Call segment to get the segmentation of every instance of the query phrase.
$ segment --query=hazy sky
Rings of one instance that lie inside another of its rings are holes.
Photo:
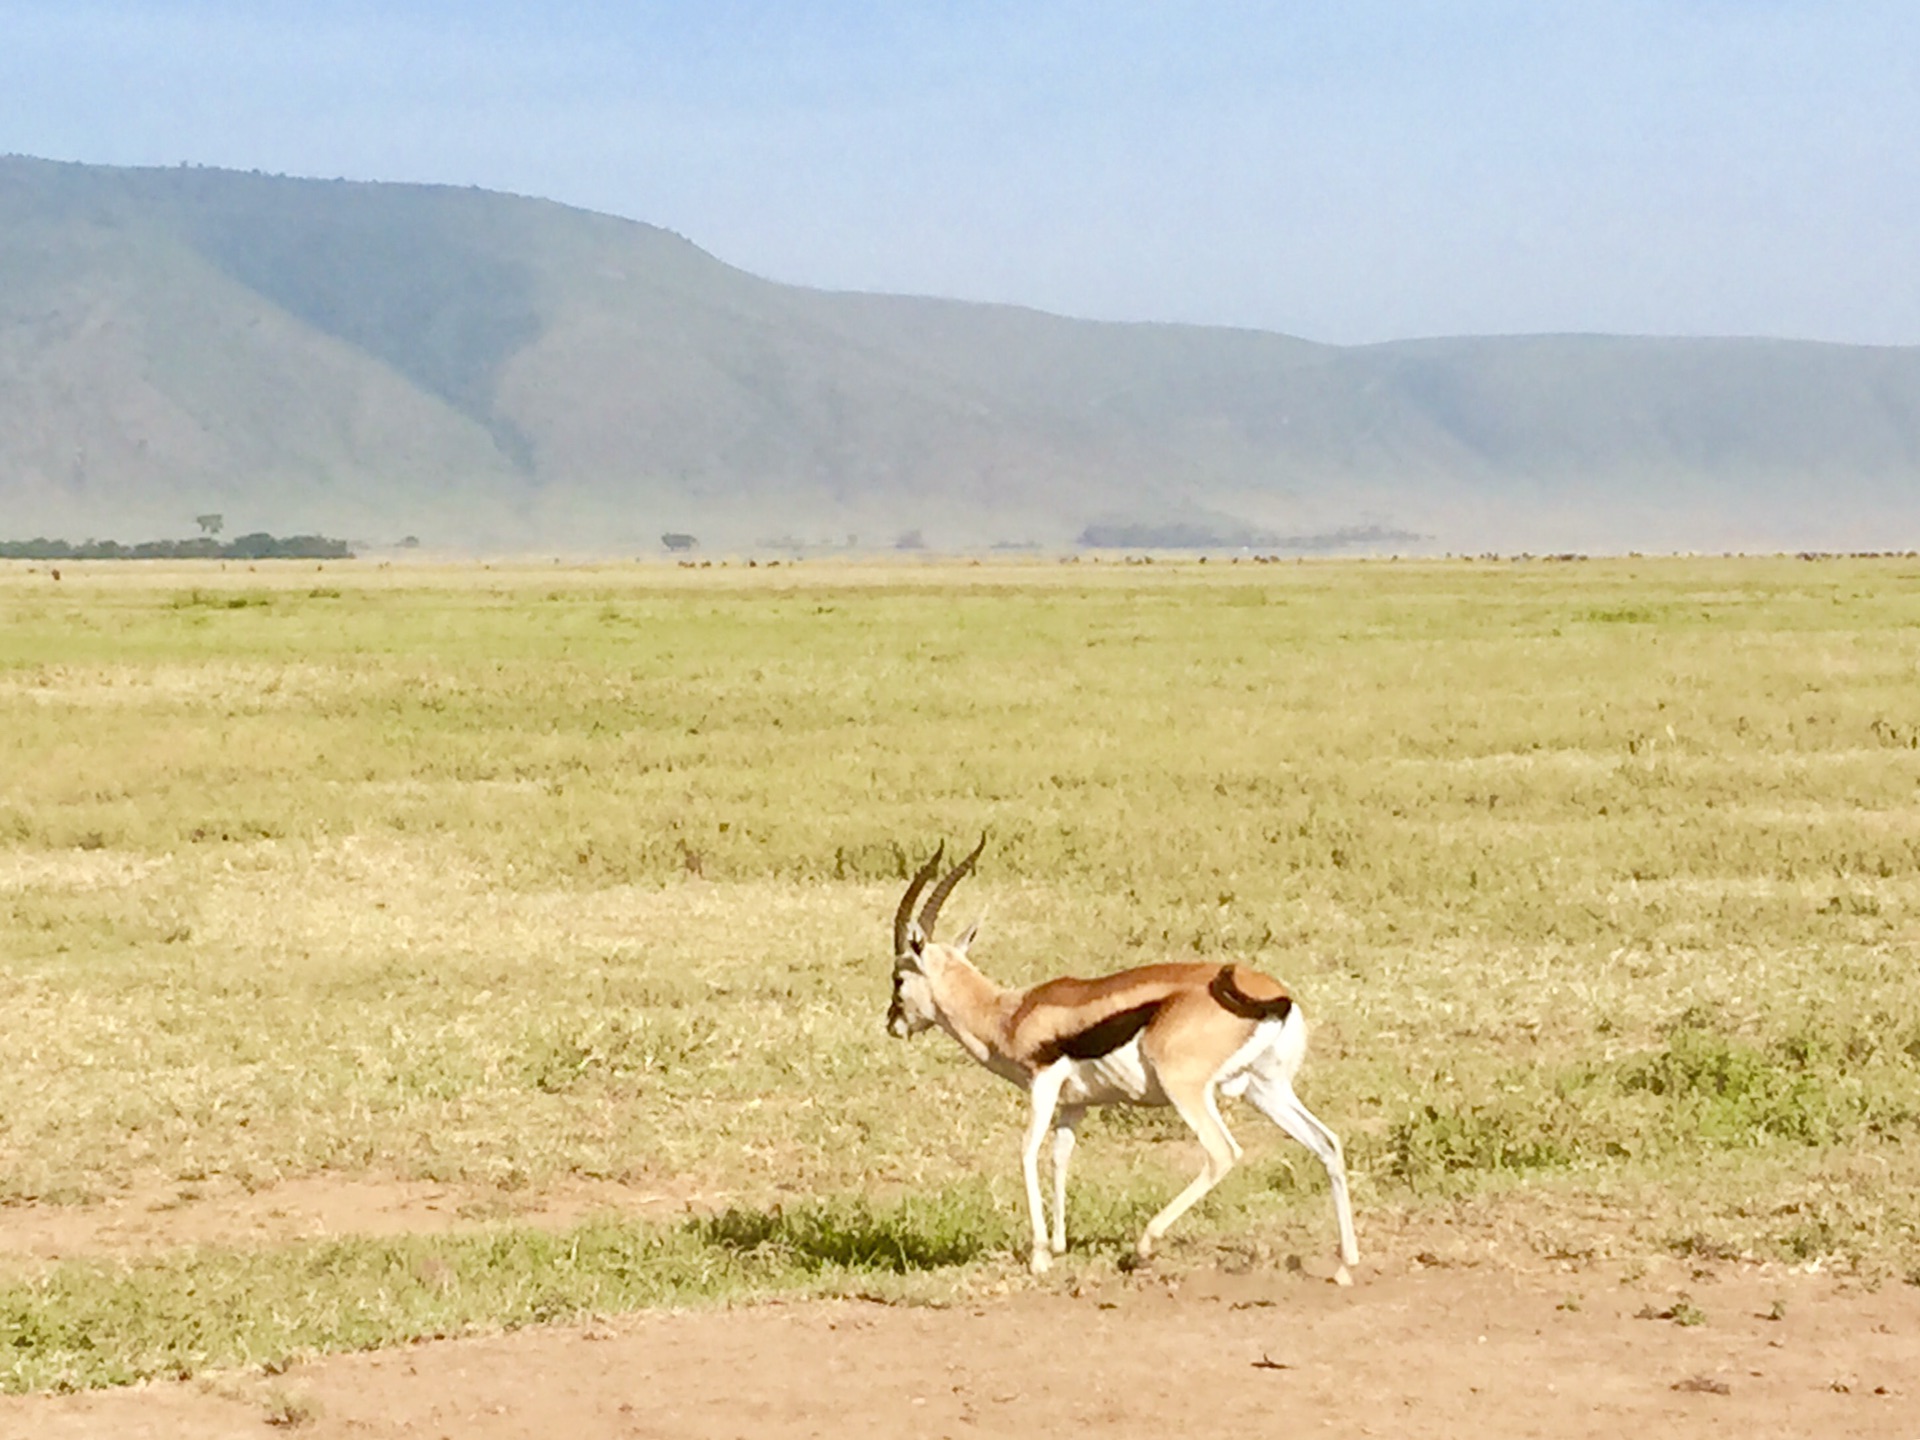
[[[498,0],[42,0],[0,0],[0,151],[127,165],[189,162],[319,176],[466,183],[542,196],[664,225],[747,270],[798,283],[1011,301],[1077,315],[1243,324],[1343,342],[1435,334],[1577,330],[1775,335],[1875,343],[1920,344],[1920,5],[1911,0],[1296,0],[1296,4],[1043,0],[513,4]]]

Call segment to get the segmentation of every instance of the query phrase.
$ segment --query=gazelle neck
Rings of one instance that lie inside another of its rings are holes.
[[[1031,1073],[1009,1054],[1007,1028],[1014,994],[985,977],[958,949],[940,946],[938,963],[928,968],[941,1025],[971,1057],[991,1071],[1023,1087],[1029,1083]]]

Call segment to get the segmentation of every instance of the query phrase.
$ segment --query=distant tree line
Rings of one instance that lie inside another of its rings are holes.
[[[262,531],[221,542],[208,534],[194,539],[142,541],[130,545],[111,540],[88,540],[80,543],[42,538],[20,541],[0,541],[0,559],[54,560],[137,559],[353,559],[353,552],[347,541],[316,535],[277,537]]]

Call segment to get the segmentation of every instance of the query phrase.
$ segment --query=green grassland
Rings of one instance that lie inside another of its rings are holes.
[[[114,1194],[327,1175],[436,1180],[513,1205],[585,1176],[684,1200],[685,1222],[597,1221],[558,1237],[511,1225],[472,1235],[70,1262],[0,1275],[0,1386],[79,1384],[665,1300],[1006,1266],[1019,1230],[1018,1097],[937,1039],[904,1046],[883,1035],[890,911],[912,863],[937,840],[993,839],[946,923],[989,912],[976,959],[1008,982],[1186,956],[1246,958],[1289,981],[1316,1024],[1302,1095],[1347,1141],[1364,1248],[1437,1216],[1493,1226],[1543,1255],[1747,1254],[1920,1278],[1920,561],[1892,559],[1292,564],[386,568],[348,564],[0,567],[0,1204],[84,1206]],[[1331,1227],[1317,1165],[1247,1111],[1230,1117],[1250,1159],[1172,1238],[1200,1255],[1326,1249]],[[1193,1170],[1192,1143],[1160,1114],[1092,1121],[1076,1162],[1077,1265],[1112,1265],[1131,1230]]]

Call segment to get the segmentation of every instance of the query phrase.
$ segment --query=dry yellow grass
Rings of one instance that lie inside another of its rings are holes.
[[[990,826],[995,843],[957,905],[991,910],[981,961],[1009,981],[1185,954],[1242,954],[1292,980],[1319,1025],[1304,1089],[1350,1143],[1363,1218],[1493,1202],[1556,1245],[1715,1243],[1903,1269],[1920,1263],[1910,1144],[1920,1110],[1920,1028],[1911,979],[1920,910],[1920,566],[1900,560],[1810,564],[1781,560],[1546,564],[458,568],[78,566],[0,569],[0,1070],[0,1197],[76,1204],[127,1189],[340,1174],[444,1179],[529,1196],[570,1177],[610,1177],[712,1203],[946,1187],[985,1173],[1010,1210],[1015,1098],[942,1048],[884,1043],[885,923],[909,854]],[[1094,1214],[1143,1205],[1192,1162],[1175,1130],[1121,1116],[1084,1148]],[[1316,1181],[1247,1123],[1258,1161],[1208,1212],[1239,1227],[1317,1225]]]

